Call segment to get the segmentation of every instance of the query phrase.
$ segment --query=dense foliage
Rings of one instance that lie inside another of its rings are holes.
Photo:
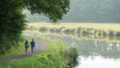
[[[56,21],[59,19],[62,19],[62,16],[67,13],[67,12],[69,9],[69,0],[1,0],[0,3],[0,54],[4,53],[10,49],[13,45],[12,45],[13,43],[18,41],[20,35],[22,30],[25,28],[25,15],[23,14],[23,10],[26,9],[30,10],[32,14],[36,13],[41,14],[43,14],[49,18],[50,20],[55,22]]]

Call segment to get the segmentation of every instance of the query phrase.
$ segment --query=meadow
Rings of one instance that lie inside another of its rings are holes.
[[[103,30],[109,30],[120,31],[119,28],[120,28],[120,24],[116,23],[50,23],[40,22],[37,22],[33,23],[28,23],[30,29],[31,26],[35,26],[33,27],[36,28],[36,29],[41,27],[45,27],[56,28],[54,27],[59,28],[64,27],[68,28],[72,28],[70,29],[75,28],[81,27],[86,28],[100,29]]]
[[[82,39],[87,39],[92,40],[90,39],[95,40],[102,39],[106,41],[110,41],[112,40],[114,42],[118,41],[117,42],[120,40],[120,32],[119,27],[120,29],[120,24],[116,23],[115,24],[111,23],[107,24],[109,23],[53,23],[55,24],[51,23],[45,23],[41,22],[39,23],[28,23],[28,30],[32,30],[30,31],[35,30],[41,32],[42,34],[46,34],[50,35],[52,34],[60,36],[68,36],[79,40]]]

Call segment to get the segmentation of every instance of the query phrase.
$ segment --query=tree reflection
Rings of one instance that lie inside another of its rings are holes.
[[[65,30],[65,27],[60,29],[56,28],[52,28],[48,30],[50,30],[49,32],[53,34],[54,38],[55,37],[54,34],[60,35],[62,37],[58,37],[58,35],[56,38],[61,39],[65,40],[64,41],[72,46],[77,48],[80,53],[80,56],[89,57],[89,56],[93,56],[94,59],[94,56],[103,56],[101,57],[105,58],[120,59],[120,42],[119,44],[120,38],[120,32],[116,32],[116,34],[114,31],[110,30],[106,31],[98,29],[100,30],[98,30],[90,28],[82,28],[72,29],[66,28]],[[72,38],[74,37],[78,38],[76,39]],[[65,38],[64,36],[65,34]]]
[[[59,28],[55,27],[51,28],[46,27],[42,27],[38,30],[43,33],[43,32],[47,32],[45,33],[49,32],[53,34],[64,35],[71,36],[75,37],[79,39],[84,39],[93,40],[97,39],[97,40],[101,39],[105,41],[114,41],[112,40],[119,41],[120,39],[120,32],[116,32],[112,30],[104,30],[100,29],[86,28],[81,27],[75,28],[69,28],[63,27]]]
[[[102,56],[104,58],[116,59],[120,59],[120,43],[118,42],[112,42],[114,43],[111,42],[109,43],[105,41],[99,40],[94,40],[96,41],[90,40],[78,40],[68,37],[61,37],[52,35],[48,35],[50,36],[48,37],[61,39],[73,47],[78,48],[76,49],[80,52],[80,56],[83,56],[87,58],[87,57],[92,56],[93,56],[94,59],[94,56]]]
[[[77,48],[79,51],[81,56],[89,57],[90,56],[101,56],[105,58],[111,58],[116,59],[120,59],[120,44],[118,43],[107,43],[103,41],[94,41],[88,40],[85,40],[81,41],[80,42],[78,41],[76,42],[78,46]]]

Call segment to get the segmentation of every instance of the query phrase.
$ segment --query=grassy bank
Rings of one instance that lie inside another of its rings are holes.
[[[47,50],[44,52],[34,56],[24,59],[15,61],[16,62],[12,62],[2,63],[0,64],[0,68],[73,68],[71,67],[75,65],[74,64],[76,61],[78,54],[75,49],[71,48],[64,43],[64,42],[59,40],[43,39],[36,38],[36,40],[42,41],[48,44],[48,50]],[[26,37],[29,38],[30,40],[30,37]],[[22,50],[21,53],[23,52]]]
[[[0,55],[0,59],[5,58],[13,57],[17,55],[22,54],[25,52],[24,47],[24,39],[19,39],[21,40],[17,43],[11,45],[15,45],[15,47],[13,47],[4,54],[2,54]]]

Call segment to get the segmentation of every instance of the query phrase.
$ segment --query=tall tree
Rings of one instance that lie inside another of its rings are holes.
[[[41,14],[43,14],[48,17],[51,21],[55,22],[60,19],[62,19],[62,16],[68,12],[69,8],[69,4],[70,4],[69,0],[1,0],[0,3],[0,54],[3,53],[4,53],[12,47],[14,46],[10,45],[14,42],[12,41],[15,41],[18,35],[22,33],[21,32],[25,27],[25,15],[23,14],[23,10],[26,9],[28,9],[32,14],[36,13]]]

